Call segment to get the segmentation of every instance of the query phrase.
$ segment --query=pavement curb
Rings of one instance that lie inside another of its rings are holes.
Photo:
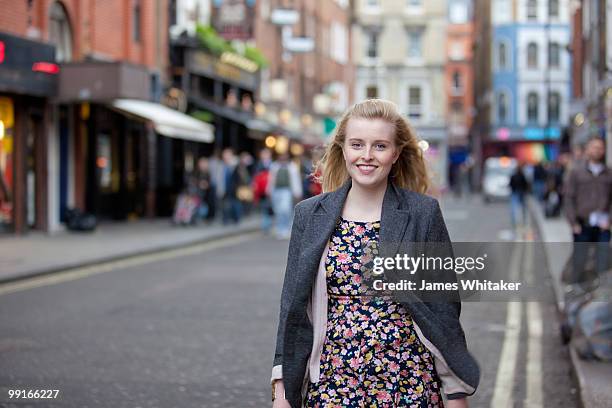
[[[129,252],[125,252],[118,255],[104,256],[85,261],[69,262],[47,268],[41,268],[7,277],[0,278],[0,285],[12,283],[65,271],[73,270],[79,268],[104,264],[110,262],[127,259],[137,256],[172,250],[202,244],[219,239],[232,237],[247,233],[251,233],[260,230],[259,224],[242,228],[238,227],[229,230],[211,234],[210,236],[197,238],[191,240],[183,241],[178,243],[174,242],[167,245],[157,245],[149,248],[136,250]]]
[[[555,299],[559,313],[564,310],[564,302],[563,289],[560,281],[557,276],[553,273],[548,249],[546,251],[546,259],[548,270],[552,278],[553,290],[555,294]],[[531,214],[532,218],[535,222],[535,224],[539,237],[545,242],[543,238],[543,229],[542,225],[545,221],[544,217],[538,203],[530,196],[527,201],[529,213]]]
[[[609,401],[600,401],[598,396],[594,393],[585,373],[587,363],[582,360],[570,342],[568,346],[571,361],[572,375],[577,383],[579,396],[579,403],[581,408],[604,408],[608,406]],[[561,284],[558,278],[552,270],[550,263],[548,250],[546,256],[548,269],[552,279],[554,291],[559,314],[564,310],[563,290]],[[544,219],[541,211],[534,199],[530,197],[528,200],[528,209],[531,215],[540,238],[543,238],[543,225]]]

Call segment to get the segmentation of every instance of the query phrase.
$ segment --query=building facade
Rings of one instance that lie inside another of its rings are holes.
[[[610,165],[612,157],[612,27],[610,20],[612,16],[612,1],[606,0],[577,0],[571,2],[572,32],[571,50],[573,55],[572,70],[574,78],[571,108],[569,113],[571,146],[582,145],[590,136],[597,136],[607,139],[607,160]]]
[[[353,61],[356,71],[354,85],[355,100],[377,97],[387,99],[396,103],[415,129],[419,138],[427,142],[424,146],[426,156],[437,187],[445,186],[447,178],[448,130],[446,124],[447,94],[445,65],[447,58],[446,48],[440,44],[446,44],[448,3],[444,0],[426,1],[359,0],[355,2],[355,15],[353,27]]]
[[[348,107],[353,98],[352,85],[354,74],[351,58],[351,3],[347,0],[330,0],[326,1],[310,0],[263,0],[257,2],[257,19],[255,23],[255,43],[269,61],[269,66],[263,71],[259,96],[264,108],[261,116],[291,138],[302,141],[307,145],[320,145],[330,134],[336,118]]]
[[[484,156],[510,155],[524,162],[535,162],[554,159],[558,153],[560,142],[568,124],[571,89],[571,57],[567,50],[570,43],[569,4],[568,0],[494,0],[492,4],[491,14],[492,28],[491,56],[492,60],[492,86],[490,119],[491,127],[488,137],[484,142]]]
[[[68,209],[74,208],[97,215],[101,219],[121,220],[160,215],[173,199],[172,195],[183,186],[184,153],[195,145],[212,142],[212,128],[164,106],[168,67],[168,0],[99,1],[83,0],[43,0],[34,2],[1,1],[0,31],[22,38],[27,38],[53,46],[58,69],[57,91],[50,107],[47,138],[41,138],[42,174],[46,175],[47,185],[43,199],[46,217],[40,229],[53,230],[60,228]],[[171,190],[163,190],[166,185],[171,186]]]
[[[448,22],[446,48],[447,59],[445,72],[447,101],[446,115],[448,127],[449,161],[449,184],[455,184],[453,177],[459,173],[459,167],[468,160],[470,150],[469,133],[473,121],[474,111],[474,32],[473,5],[471,0],[449,0],[448,7]]]

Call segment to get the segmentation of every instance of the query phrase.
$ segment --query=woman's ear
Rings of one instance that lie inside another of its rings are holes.
[[[401,149],[396,147],[396,150],[394,155],[393,164],[395,164],[398,160],[401,154]]]

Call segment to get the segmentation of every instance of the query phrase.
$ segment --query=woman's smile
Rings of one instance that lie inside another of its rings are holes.
[[[357,166],[360,171],[363,175],[368,175],[374,172],[378,167],[378,166],[371,164],[358,164]]]

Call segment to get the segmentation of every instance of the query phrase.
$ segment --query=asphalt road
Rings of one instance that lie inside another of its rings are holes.
[[[269,407],[269,380],[275,339],[279,300],[287,243],[255,234],[178,251],[167,252],[38,279],[17,288],[0,287],[0,406],[13,407],[234,407]],[[482,370],[481,387],[470,401],[471,407],[577,407],[577,396],[570,374],[568,352],[560,344],[551,289],[540,303],[464,303],[462,320],[470,348],[480,363]],[[485,205],[475,199],[445,203],[444,212],[452,239],[456,241],[487,241],[507,238],[509,225],[506,204]],[[28,390],[43,389],[60,390],[57,399],[15,401],[8,398],[10,389]],[[547,271],[538,269],[534,273],[546,278]],[[516,256],[520,261],[537,254]],[[528,229],[524,237],[532,239]],[[521,274],[528,269],[517,267]]]

